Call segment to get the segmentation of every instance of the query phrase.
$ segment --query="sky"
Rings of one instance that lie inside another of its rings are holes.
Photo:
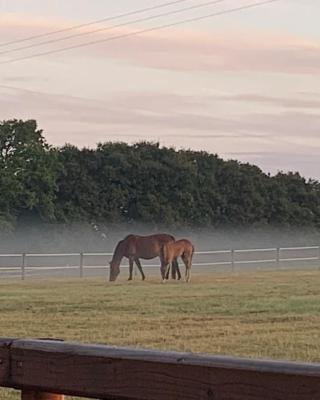
[[[320,2],[316,0],[280,0],[254,8],[219,15],[193,22],[134,35],[137,31],[220,12],[262,1],[258,0],[227,0],[178,13],[183,8],[202,5],[210,0],[185,0],[169,6],[49,36],[8,45],[6,43],[145,8],[158,6],[170,2],[163,0],[121,0],[105,2],[98,0],[39,1],[0,0],[0,121],[11,118],[36,119],[48,142],[53,145],[73,144],[79,147],[95,147],[98,142],[123,141],[131,143],[142,140],[157,141],[162,145],[203,150],[217,154],[225,159],[235,159],[256,164],[265,172],[298,171],[307,178],[320,179],[320,25],[318,21]],[[22,58],[93,41],[101,42],[66,51],[29,58]],[[132,21],[164,13],[168,15],[134,23]],[[72,34],[83,35],[53,43]],[[116,40],[110,37],[125,36]]]

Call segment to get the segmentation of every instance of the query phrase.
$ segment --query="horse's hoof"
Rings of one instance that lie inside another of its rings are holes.
[[[166,279],[164,279],[163,278],[162,283],[166,283]]]
[[[133,279],[129,277],[128,280],[129,281],[131,281]]]

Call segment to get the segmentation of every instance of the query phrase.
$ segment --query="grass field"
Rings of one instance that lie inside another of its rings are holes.
[[[127,282],[122,280],[111,285],[102,279],[91,279],[8,282],[0,281],[0,336],[30,338],[46,337],[85,342],[135,346],[171,350],[201,352],[239,356],[320,362],[320,272],[279,271],[275,272],[255,272],[235,274],[228,273],[213,273],[205,275],[194,275],[190,284],[171,282],[161,284],[158,277],[144,282],[139,281]],[[5,392],[3,398],[14,398]]]

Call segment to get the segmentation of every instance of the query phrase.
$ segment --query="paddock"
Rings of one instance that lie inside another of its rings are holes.
[[[202,353],[261,359],[284,360],[316,363],[320,361],[320,340],[319,336],[320,316],[320,274],[318,270],[279,270],[267,271],[194,273],[191,283],[169,281],[166,285],[161,284],[158,274],[143,282],[139,280],[127,283],[127,274],[123,273],[115,283],[109,283],[106,278],[58,279],[0,280],[1,316],[1,334],[6,337],[29,338],[52,338],[85,343],[94,343],[145,348],[156,350]],[[5,400],[14,400],[19,397],[17,393],[5,390],[0,393]]]

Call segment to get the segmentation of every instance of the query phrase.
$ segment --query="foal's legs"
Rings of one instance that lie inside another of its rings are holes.
[[[142,269],[141,263],[140,262],[138,258],[135,258],[135,262],[141,274],[142,278],[142,280],[145,280],[145,275]]]
[[[161,266],[160,268],[162,280],[163,282],[167,282],[165,281],[168,280],[170,268],[171,267],[171,263],[167,261],[163,260],[161,260]]]
[[[169,271],[170,273],[169,269],[166,269],[167,272],[166,273],[165,280],[169,280]],[[175,279],[174,277],[173,279]],[[172,270],[171,271],[172,273]]]
[[[186,282],[189,282],[191,278],[191,269],[192,259],[192,255],[184,253],[183,254],[181,257],[185,265],[186,269],[185,274]]]
[[[176,260],[175,258],[172,262],[171,274],[171,278],[174,280],[176,280],[177,265]],[[166,278],[167,280],[169,277],[169,273]]]
[[[177,258],[175,259],[176,265],[176,270],[178,278],[178,280],[181,280],[181,274],[178,263],[178,259]]]
[[[167,282],[165,281],[168,280],[170,269],[171,267],[172,269],[172,263],[168,263],[164,268],[163,273],[164,279],[163,277],[163,282]]]
[[[191,263],[189,262],[188,264],[186,278],[186,282],[190,282],[191,276]]]

